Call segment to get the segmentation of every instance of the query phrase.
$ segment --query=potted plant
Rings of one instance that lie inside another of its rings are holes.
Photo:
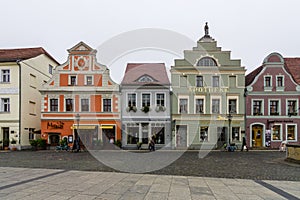
[[[157,106],[155,110],[157,111],[155,112],[160,112],[160,111],[164,112],[166,109],[166,107],[162,106]]]
[[[128,106],[126,109],[127,112],[133,111],[134,112],[138,111],[137,110],[136,106]]]
[[[5,139],[4,138],[3,143],[4,150],[8,150],[9,148],[9,139]]]
[[[148,106],[143,106],[145,107],[141,107],[143,108],[141,109],[144,113],[148,113],[150,111],[150,107]]]
[[[37,146],[38,144],[37,140],[30,140],[30,145],[32,146],[32,150],[35,150],[33,151],[37,150]]]
[[[13,137],[11,141],[12,146],[12,150],[15,151],[17,150],[17,147],[15,146],[17,142],[17,139],[16,141]]]
[[[37,139],[37,145],[38,149],[42,150],[46,150],[47,144],[47,140],[43,139],[39,138],[41,139]]]

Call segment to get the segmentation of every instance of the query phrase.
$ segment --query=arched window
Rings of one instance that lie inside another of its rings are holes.
[[[200,59],[197,64],[197,66],[217,66],[217,65],[216,61],[212,58],[208,57],[203,57],[205,58]]]

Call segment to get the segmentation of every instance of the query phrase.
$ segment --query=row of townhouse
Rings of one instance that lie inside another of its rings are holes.
[[[292,143],[299,143],[298,127],[300,123],[299,107],[300,93],[300,58],[283,58],[279,53],[272,53],[265,58],[262,65],[246,76],[246,71],[239,60],[230,59],[230,51],[223,51],[209,34],[208,27],[206,27],[205,35],[197,41],[197,46],[190,50],[184,50],[184,59],[177,59],[170,70],[171,82],[169,80],[166,68],[163,63],[128,63],[120,86],[111,79],[108,67],[97,62],[96,57],[96,50],[81,42],[68,50],[69,54],[67,61],[60,65],[46,52],[40,49],[40,54],[26,57],[16,56],[9,61],[0,52],[1,64],[1,79],[0,96],[1,100],[0,139],[16,139],[20,147],[29,146],[29,140],[38,136],[47,140],[49,145],[56,146],[61,139],[65,138],[71,143],[79,136],[86,148],[91,148],[100,141],[105,148],[113,148],[112,143],[121,143],[123,148],[136,148],[136,143],[147,144],[153,135],[158,148],[199,148],[203,149],[220,148],[225,143],[241,143],[243,137],[246,137],[248,145],[252,147],[269,147],[276,148],[285,140]],[[29,50],[23,49],[23,53]]]

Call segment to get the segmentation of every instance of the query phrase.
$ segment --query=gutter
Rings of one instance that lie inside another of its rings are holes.
[[[21,126],[22,128],[21,124],[22,120],[21,119],[22,115],[20,114],[22,114],[21,109],[21,90],[22,92],[21,87],[22,86],[21,79],[21,66],[20,62],[23,61],[19,59],[17,60],[16,61],[16,62],[19,67],[19,135],[18,139],[19,137],[19,142],[20,148],[21,150]]]

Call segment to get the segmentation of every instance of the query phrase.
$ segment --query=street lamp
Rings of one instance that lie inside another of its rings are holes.
[[[80,116],[78,112],[75,117],[77,124],[77,128],[75,132],[74,143],[73,148],[75,144],[76,151],[77,150],[78,152],[80,148],[79,145],[79,139],[78,135],[79,129]]]
[[[231,123],[233,116],[232,117],[231,112],[229,112],[228,116],[227,114],[229,128],[228,132],[227,141],[227,148],[230,148],[230,142],[231,128]]]

